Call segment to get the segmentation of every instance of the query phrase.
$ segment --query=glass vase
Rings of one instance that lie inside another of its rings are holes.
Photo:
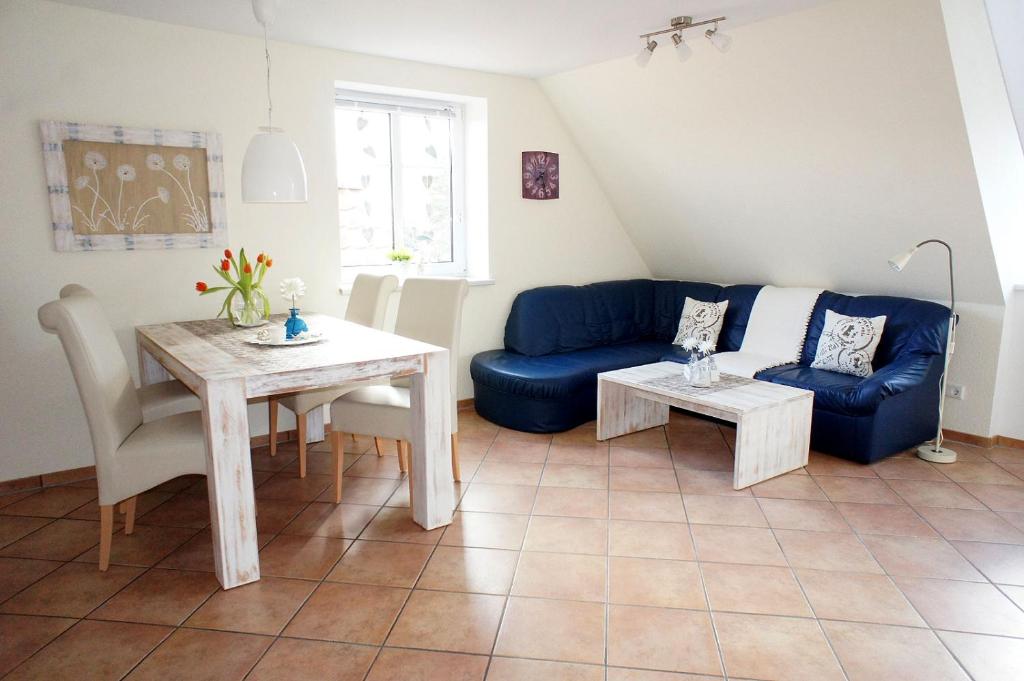
[[[693,386],[703,388],[710,387],[712,381],[711,374],[711,367],[706,357],[695,362],[693,376]]]
[[[261,288],[252,288],[247,297],[238,291],[233,298],[230,308],[230,318],[233,325],[237,327],[253,327],[260,326],[266,323],[268,319],[269,300]]]

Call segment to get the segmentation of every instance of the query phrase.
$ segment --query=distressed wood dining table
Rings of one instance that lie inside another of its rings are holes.
[[[305,315],[310,330],[323,333],[323,340],[312,344],[281,347],[249,344],[258,329],[235,328],[226,320],[204,320],[136,326],[141,382],[145,385],[176,377],[201,398],[207,450],[207,475],[216,576],[226,590],[260,578],[247,400],[358,381],[408,376],[411,384],[413,520],[427,530],[449,524],[453,519],[454,501],[451,466],[449,350],[320,314]],[[270,324],[283,324],[284,316],[275,316]]]

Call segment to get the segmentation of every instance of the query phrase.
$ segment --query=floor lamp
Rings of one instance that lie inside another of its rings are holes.
[[[942,447],[943,439],[942,424],[945,396],[946,383],[950,360],[955,348],[955,337],[956,321],[952,250],[947,242],[937,239],[929,239],[921,242],[903,254],[890,258],[888,262],[891,268],[897,272],[901,272],[919,248],[926,244],[933,243],[941,245],[947,249],[949,262],[950,314],[943,371],[940,380],[939,420],[936,437],[933,444],[920,445],[917,451],[919,457],[927,461],[937,463],[954,463],[957,459],[957,453],[950,449]]]

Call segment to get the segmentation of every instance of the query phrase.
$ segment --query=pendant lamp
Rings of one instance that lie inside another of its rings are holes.
[[[242,201],[248,203],[291,203],[306,202],[308,198],[307,179],[303,159],[297,147],[281,128],[272,126],[272,103],[270,86],[271,64],[268,40],[268,26],[273,23],[276,12],[275,0],[252,0],[254,13],[264,32],[267,80],[268,126],[258,128],[258,132],[251,139],[246,150],[242,167]]]

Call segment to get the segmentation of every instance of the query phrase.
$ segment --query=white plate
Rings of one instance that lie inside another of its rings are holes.
[[[309,344],[318,342],[324,339],[322,332],[304,332],[297,337],[289,340],[285,339],[283,330],[278,333],[271,332],[263,338],[259,337],[269,330],[264,331],[254,335],[245,341],[251,344],[266,346],[292,346]]]

